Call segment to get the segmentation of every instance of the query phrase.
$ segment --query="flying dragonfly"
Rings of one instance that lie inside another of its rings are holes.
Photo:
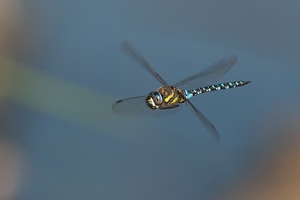
[[[203,124],[217,140],[219,140],[219,136],[218,132],[213,124],[193,105],[189,99],[192,97],[203,93],[222,90],[244,86],[252,81],[242,81],[244,80],[223,83],[219,84],[213,84],[223,77],[232,67],[236,63],[237,59],[236,55],[225,57],[212,64],[200,72],[186,78],[170,86],[151,66],[145,59],[141,53],[134,47],[125,40],[121,46],[125,53],[129,55],[147,71],[158,81],[163,85],[147,95],[128,98],[119,100],[113,104],[112,109],[113,113],[121,115],[139,115],[150,114],[155,116],[160,115],[164,112],[175,111],[183,104],[185,104],[193,111]]]

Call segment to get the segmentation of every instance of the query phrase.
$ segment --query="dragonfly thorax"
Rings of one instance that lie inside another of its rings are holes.
[[[163,86],[159,88],[158,87],[157,91],[154,91],[149,94],[146,99],[147,106],[152,109],[168,109],[173,108],[179,106],[179,104],[185,102],[184,92],[181,90],[175,87],[171,86]]]

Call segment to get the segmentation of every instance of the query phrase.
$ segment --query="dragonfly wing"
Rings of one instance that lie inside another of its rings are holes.
[[[113,104],[112,109],[112,111],[114,114],[126,116],[146,116],[153,117],[162,116],[166,114],[171,114],[177,112],[181,109],[181,105],[175,108],[167,109],[159,109],[153,110],[149,108],[146,104],[145,100],[147,96],[137,96],[139,97],[134,97],[120,100]]]
[[[146,106],[145,100],[146,98],[146,96],[139,96],[137,97],[128,98],[120,100],[119,100],[113,104],[112,108],[112,112],[115,114],[122,115],[134,115],[142,113]]]
[[[237,56],[235,55],[231,55],[233,56],[226,57],[219,60],[213,64],[209,66],[199,73],[196,74],[182,80],[174,84],[173,86],[184,89],[193,89],[206,86],[211,85],[213,84],[224,76],[231,68],[236,62],[237,60]]]
[[[155,71],[145,59],[142,54],[126,41],[125,40],[121,46],[125,53],[126,53],[131,57],[145,69],[154,77],[162,84],[164,85],[168,85],[164,79]]]
[[[212,134],[216,139],[218,142],[219,140],[219,135],[216,129],[212,123],[195,107],[188,99],[186,101],[188,105],[197,116],[204,125]]]

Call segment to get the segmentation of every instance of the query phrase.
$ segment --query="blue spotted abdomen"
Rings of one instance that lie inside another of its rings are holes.
[[[185,94],[187,99],[197,95],[203,93],[214,91],[216,91],[220,90],[233,88],[243,86],[251,82],[249,81],[244,81],[240,80],[242,81],[237,81],[224,83],[220,84],[216,84],[203,87],[192,90],[185,90]]]

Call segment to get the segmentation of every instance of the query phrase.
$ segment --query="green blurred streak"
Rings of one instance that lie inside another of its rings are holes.
[[[74,123],[95,129],[116,134],[115,136],[120,136],[124,137],[124,133],[123,135],[120,127],[124,126],[124,122],[116,126],[116,120],[111,111],[111,106],[113,102],[109,97],[78,85],[70,83],[19,65],[11,61],[0,59],[1,72],[0,79],[0,95],[7,100],[26,106],[43,113],[49,114]]]

